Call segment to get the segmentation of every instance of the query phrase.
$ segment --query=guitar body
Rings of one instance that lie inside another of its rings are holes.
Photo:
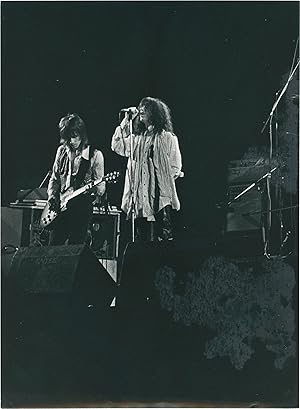
[[[53,227],[53,226],[52,222],[58,217],[59,213],[52,210],[50,210],[50,207],[48,202],[47,202],[42,212],[41,218],[40,221],[40,226],[43,228],[49,228],[49,226]]]
[[[65,211],[67,208],[67,204],[70,199],[71,199],[74,192],[73,188],[69,188],[67,191],[60,195],[60,211],[58,212],[51,210],[50,211],[50,206],[48,202],[46,204],[45,208],[44,208],[41,216],[40,225],[42,228],[46,228],[53,227],[52,223],[56,220],[60,213]]]
[[[87,192],[102,182],[110,182],[115,183],[120,174],[117,170],[106,175],[102,178],[94,181],[89,182],[88,184],[74,191],[73,188],[70,188],[62,194],[60,196],[60,210],[57,212],[50,209],[49,202],[47,202],[45,207],[43,210],[40,221],[40,226],[43,228],[49,228],[52,223],[57,219],[61,212],[67,211],[67,205],[70,200],[78,196]]]

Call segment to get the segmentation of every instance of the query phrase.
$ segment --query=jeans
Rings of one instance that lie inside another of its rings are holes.
[[[49,245],[59,245],[68,244],[84,244],[86,239],[89,223],[93,213],[93,206],[89,196],[81,196],[70,201],[66,211],[61,213],[55,221],[50,237]]]

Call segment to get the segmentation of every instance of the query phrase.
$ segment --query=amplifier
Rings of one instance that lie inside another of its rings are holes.
[[[44,229],[40,226],[40,222],[42,211],[41,209],[31,209],[31,218],[29,228],[30,233],[29,240],[29,246],[46,246],[49,244],[50,236],[50,231],[46,229]],[[25,208],[24,212],[28,212],[30,210]]]
[[[269,171],[269,166],[265,158],[258,158],[256,159],[248,159],[234,160],[230,161],[228,166],[227,181],[229,185],[238,184],[240,185],[246,183],[250,184],[257,180]]]
[[[23,239],[13,240],[9,237],[2,237],[3,243],[9,242],[11,244],[34,247],[47,246],[49,242],[49,230],[40,228],[40,219],[42,211],[44,207],[36,204],[32,205],[21,203],[12,203],[6,212],[2,212],[2,227],[7,225],[12,227],[9,229],[2,228],[7,233],[3,236],[9,236],[9,233],[12,228],[17,228],[20,230],[18,234]],[[88,230],[87,244],[92,248],[97,258],[102,259],[115,259],[118,257],[119,247],[120,223],[121,211],[114,207],[110,207],[107,211],[102,208],[94,207],[93,215]],[[27,221],[21,224],[18,217]]]
[[[242,232],[249,231],[260,230],[261,226],[262,198],[263,190],[257,187],[254,187],[243,195],[241,198],[231,204],[229,210],[227,214],[226,225],[226,232]],[[246,184],[244,185],[237,185],[228,187],[228,200],[230,201],[250,185]]]
[[[120,212],[118,211],[108,213],[102,213],[100,212],[97,214],[94,213],[89,225],[87,243],[91,248],[98,259],[110,259],[112,260],[118,258],[119,247],[120,225]]]
[[[29,221],[27,216],[23,214],[23,209],[13,209],[6,207],[1,207],[1,269],[3,277],[7,275],[9,271],[11,262],[17,248],[27,244],[28,240],[28,234],[26,234],[26,226],[28,226]]]

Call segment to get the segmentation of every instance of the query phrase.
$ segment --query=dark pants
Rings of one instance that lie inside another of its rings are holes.
[[[164,208],[155,216],[156,220],[155,222],[150,222],[145,218],[140,218],[136,219],[135,223],[136,231],[136,239],[143,241],[166,240],[173,240],[173,232],[171,218],[171,206],[169,205]]]
[[[93,212],[93,205],[90,196],[86,195],[74,199],[69,202],[67,210],[61,213],[56,220],[50,235],[49,245],[59,245],[68,244],[83,244],[86,240],[88,228]]]

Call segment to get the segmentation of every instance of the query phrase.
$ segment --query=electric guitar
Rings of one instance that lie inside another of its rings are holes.
[[[45,207],[42,212],[40,222],[40,226],[43,228],[49,227],[52,222],[58,217],[61,212],[67,211],[67,205],[70,200],[80,195],[85,193],[102,182],[112,183],[116,183],[117,179],[121,173],[117,171],[115,171],[105,175],[101,178],[90,182],[84,186],[78,189],[74,190],[70,188],[65,192],[60,195],[60,208],[58,211],[50,210],[49,202],[47,202]]]

